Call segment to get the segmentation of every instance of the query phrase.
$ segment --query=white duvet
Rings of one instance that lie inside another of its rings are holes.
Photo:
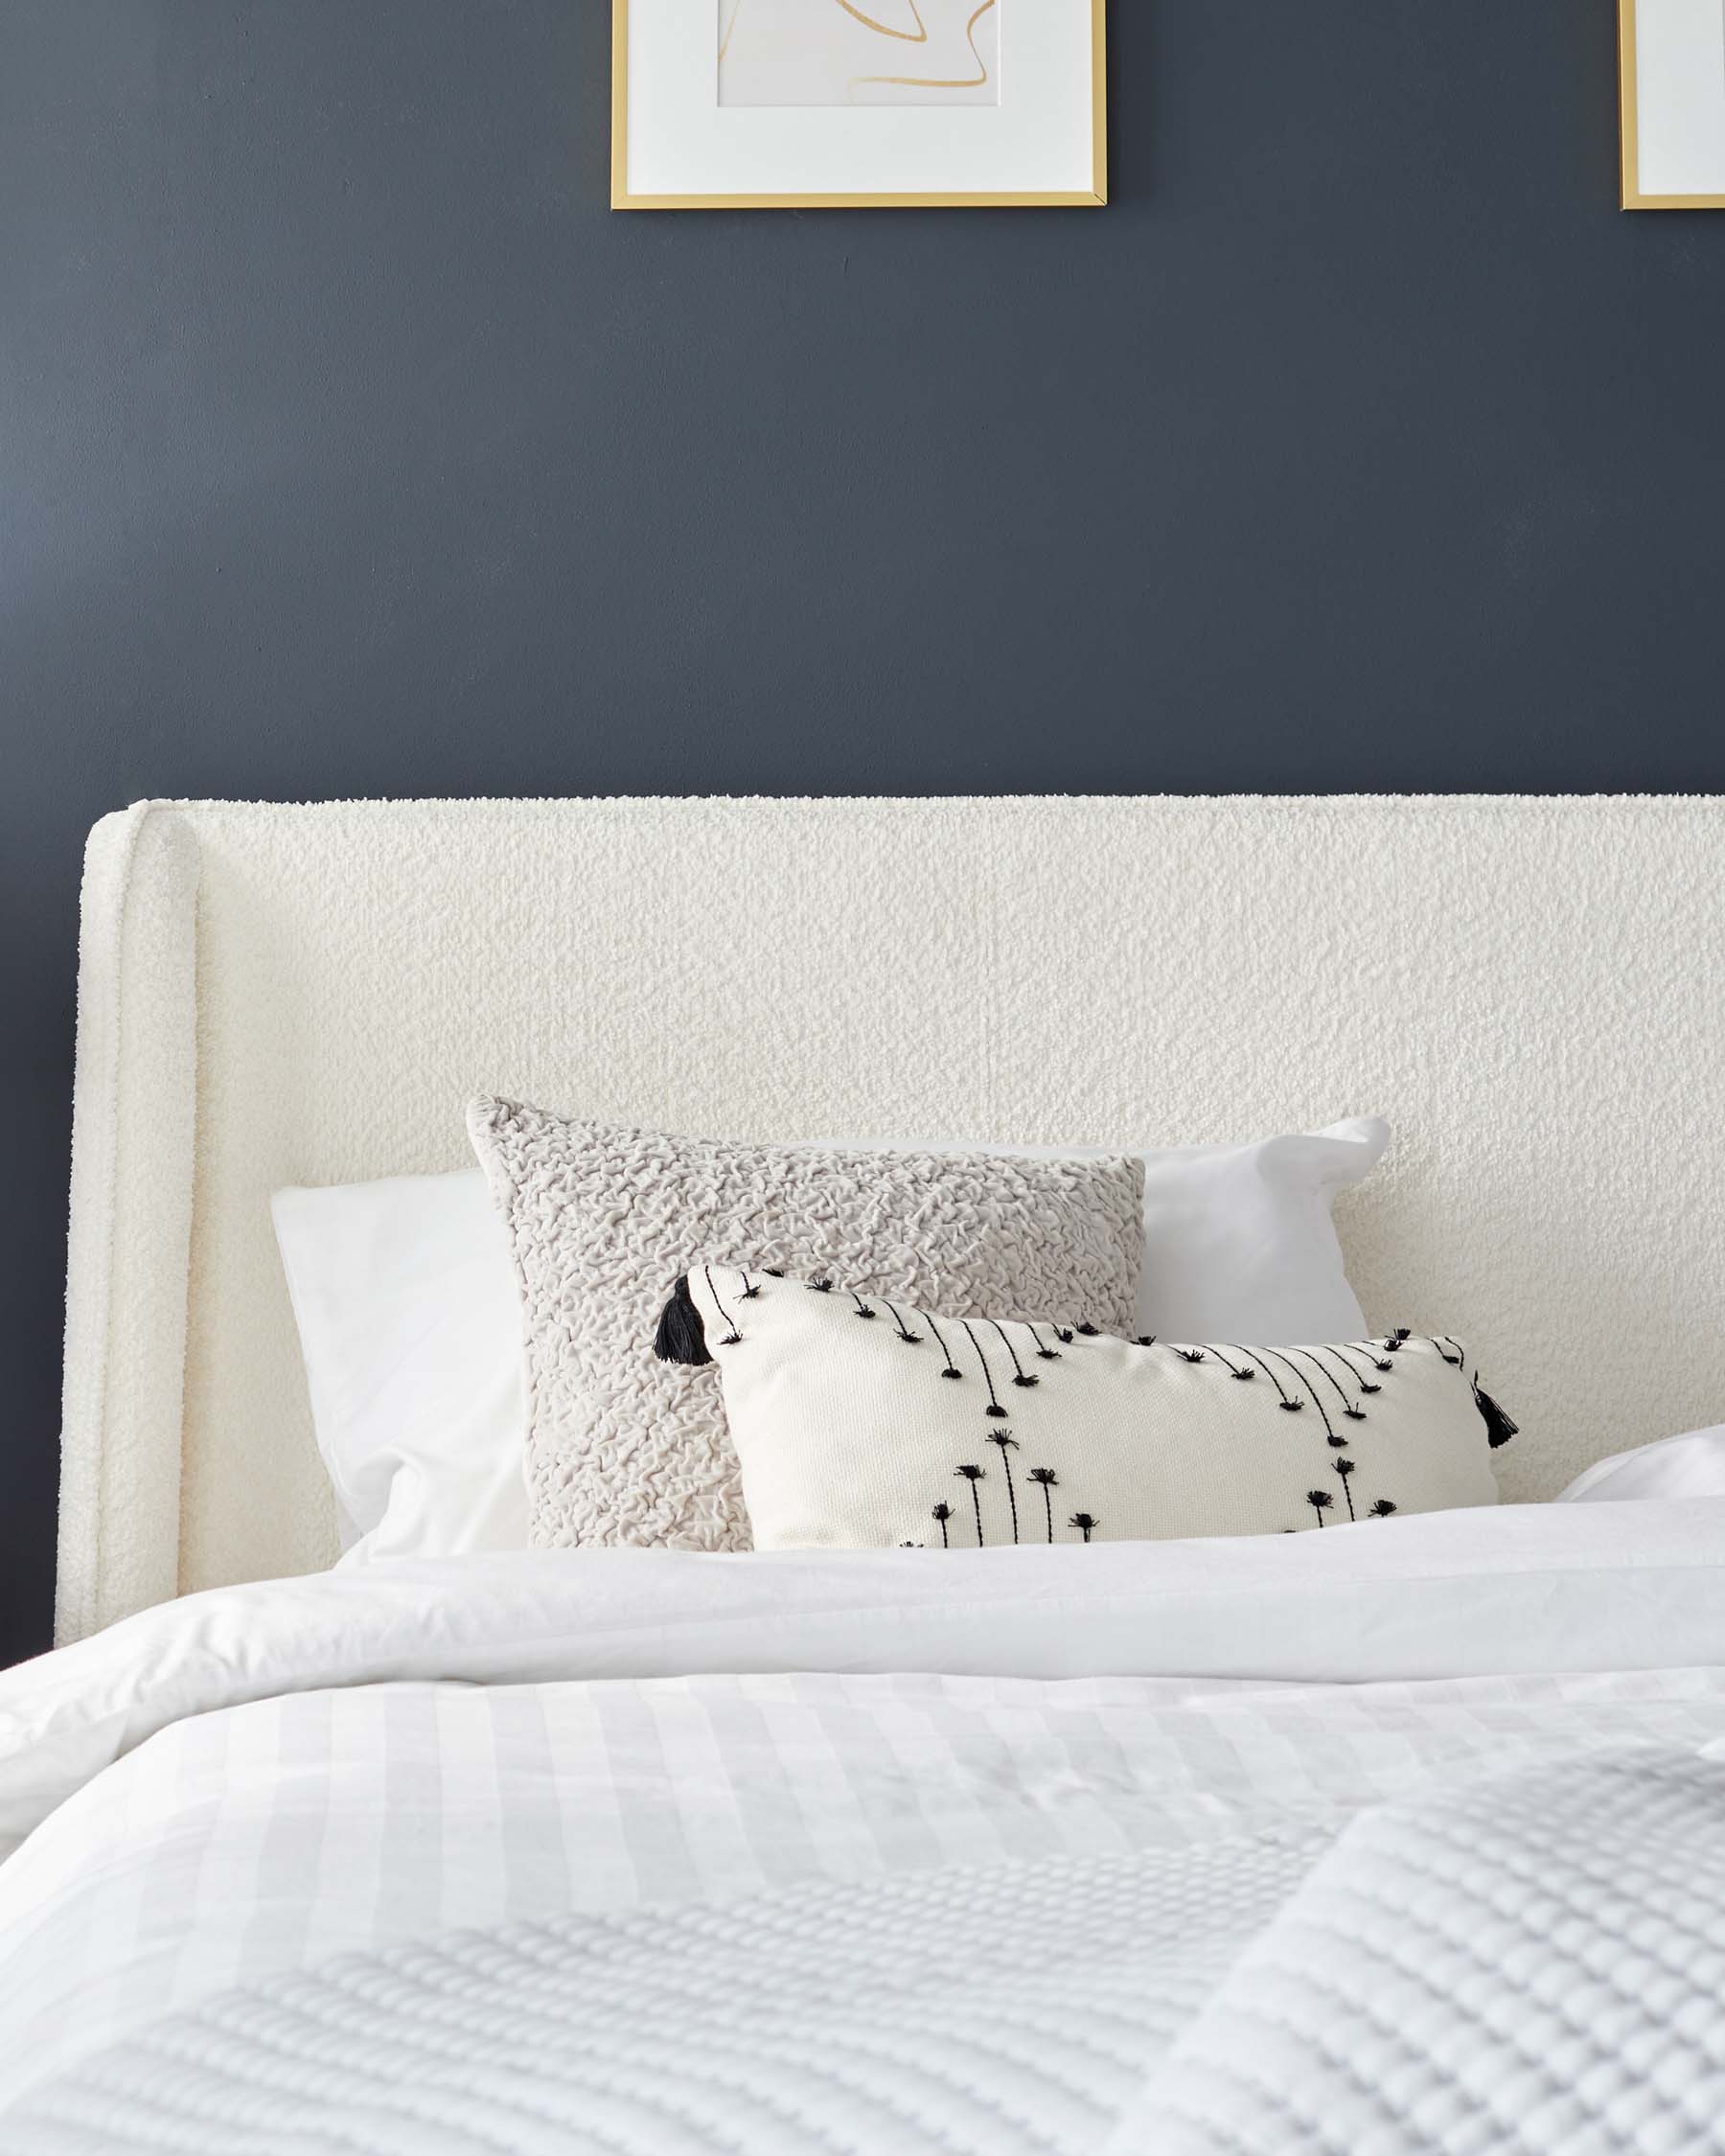
[[[197,1595],[0,1678],[0,2146],[10,2151],[374,2151],[1042,2150],[1168,2145],[1275,2150],[1281,2125],[1206,2112],[1203,2090],[1239,2091],[1226,2050],[1263,2004],[1254,1972],[1329,1863],[1362,1881],[1412,1834],[1469,1848],[1482,1892],[1517,1861],[1481,1823],[1576,1811],[1572,1842],[1622,1832],[1701,1861],[1725,1751],[1725,1502],[1502,1508],[1248,1542],[771,1557],[556,1552],[399,1566]],[[1517,2145],[1438,2138],[1400,2114],[1373,2127],[1384,2149]],[[1704,2007],[1684,2020],[1685,2041],[1711,2041]],[[1668,2131],[1646,2147],[1714,2146]]]

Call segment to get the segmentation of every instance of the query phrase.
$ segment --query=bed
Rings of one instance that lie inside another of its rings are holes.
[[[0,1691],[0,2128],[19,2151],[954,2150],[1716,2147],[1725,2104],[1725,1503],[1548,1504],[1600,1455],[1719,1419],[1725,1339],[1714,1311],[1725,1196],[1719,802],[1344,799],[144,804],[97,827],[88,852],[81,954],[58,1632],[62,1646]],[[540,1551],[344,1579],[266,1204],[272,1189],[461,1164],[460,1101],[489,1090],[678,1129],[1121,1142],[1146,1129],[1195,1142],[1382,1108],[1399,1131],[1392,1164],[1346,1207],[1349,1266],[1374,1324],[1416,1306],[1457,1314],[1523,1422],[1497,1510],[1404,1520],[1384,1534],[963,1552],[934,1580],[918,1551],[705,1558],[674,1551]]]

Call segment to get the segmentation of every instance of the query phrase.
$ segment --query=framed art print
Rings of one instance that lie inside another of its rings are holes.
[[[1622,204],[1632,210],[1725,208],[1725,0],[1621,0]]]
[[[1105,0],[613,0],[612,207],[623,209],[1043,205],[1098,206],[1106,201]]]

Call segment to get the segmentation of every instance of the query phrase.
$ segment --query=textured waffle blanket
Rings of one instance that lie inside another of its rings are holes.
[[[1115,2156],[1292,2156],[1295,2151],[1460,2156],[1465,2151],[1711,2150],[1725,2147],[1725,1765],[1657,1751],[1485,1780],[1426,1800],[1367,1808],[1313,1864],[1293,1826],[1184,1852],[1092,1857],[800,1891],[723,1905],[470,1932],[232,1992],[87,2061],[8,2122],[17,2156],[119,2156],[169,2148],[215,2155],[490,2156],[502,2149],[626,2156],[856,2151],[856,2156],[1078,2156],[1110,2141]]]
[[[1725,2149],[1725,1762],[1654,1752],[1540,1771],[1362,1813],[1235,1962],[1130,2110],[1110,2156],[1302,2156],[1346,2149],[1388,2156],[1456,2156],[1487,2150],[1558,2156]]]
[[[523,1552],[224,1589],[169,1604],[0,1678],[0,2002],[2,2156],[909,2156],[1116,2150],[1474,2156],[1500,2149],[1677,2156],[1718,2131],[1725,1935],[1725,1503],[1492,1507],[1246,1542],[729,1556],[654,1551]]]

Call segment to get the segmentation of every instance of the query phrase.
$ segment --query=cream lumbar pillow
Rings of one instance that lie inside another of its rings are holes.
[[[757,1548],[978,1546],[1251,1534],[1308,1529],[1498,1502],[1489,1453],[1516,1428],[1481,1388],[1467,1353],[1451,1338],[1408,1335],[1294,1348],[1125,1340],[1086,1325],[954,1318],[904,1297],[703,1261],[679,1281],[662,1319],[657,1350],[679,1360],[716,1359]]]
[[[469,1108],[469,1128],[510,1243],[523,1310],[529,1541],[539,1547],[625,1543],[718,1550],[748,1548],[748,1516],[715,1373],[656,1363],[650,1350],[666,1288],[694,1248],[805,1273],[827,1266],[869,1288],[969,1314],[989,1310],[1019,1315],[1054,1307],[1072,1320],[1128,1327],[1140,1258],[1141,1169],[1132,1158],[1093,1161],[859,1154],[696,1138],[564,1118],[533,1108],[486,1098]]]

